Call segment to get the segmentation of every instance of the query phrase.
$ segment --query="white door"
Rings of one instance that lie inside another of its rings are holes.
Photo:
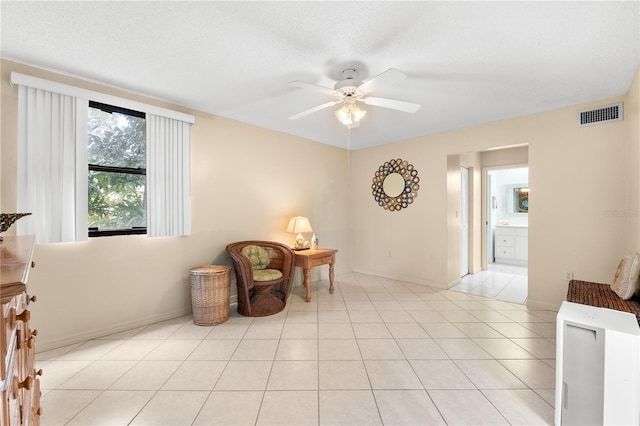
[[[494,174],[496,172],[490,171],[486,171],[486,194],[485,192],[486,199],[486,245],[487,249],[486,254],[487,263],[494,263],[495,259],[494,246],[494,235],[495,217],[497,206],[497,197],[494,192],[495,192],[493,184]]]
[[[469,172],[468,168],[462,167],[460,169],[460,188],[461,200],[460,223],[460,277],[466,276],[469,272]]]

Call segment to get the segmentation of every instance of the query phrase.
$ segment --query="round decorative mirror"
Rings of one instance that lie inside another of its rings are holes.
[[[383,189],[384,193],[391,197],[396,197],[402,194],[404,190],[405,186],[405,182],[403,177],[399,173],[393,172],[386,176],[383,182]]]
[[[419,189],[419,179],[418,174],[413,165],[402,159],[392,159],[379,167],[373,178],[372,189],[372,193],[376,202],[386,210],[393,211],[399,211],[404,208],[413,203]]]

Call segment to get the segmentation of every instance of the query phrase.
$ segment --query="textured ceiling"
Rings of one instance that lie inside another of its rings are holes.
[[[638,1],[564,2],[134,2],[2,2],[0,6],[1,24],[0,55],[4,58],[94,80],[211,113],[341,147],[357,149],[625,94],[640,63],[640,10]],[[344,68],[356,68],[363,81],[393,67],[409,76],[372,94],[422,104],[415,115],[372,106],[360,127],[353,130],[347,147],[347,129],[336,121],[332,107],[291,122],[287,117],[333,99],[328,95],[287,85],[295,79],[332,87]]]

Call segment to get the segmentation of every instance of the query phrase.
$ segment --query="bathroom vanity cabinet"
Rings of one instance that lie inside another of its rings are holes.
[[[496,263],[504,263],[524,266],[528,266],[528,227],[516,225],[497,225],[495,228],[495,234],[494,257]]]

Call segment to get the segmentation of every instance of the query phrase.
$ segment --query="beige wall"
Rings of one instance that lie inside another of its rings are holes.
[[[481,153],[481,161],[482,167],[497,167],[517,165],[528,163],[528,146],[521,146],[517,147],[500,149],[494,149],[487,151]]]
[[[308,216],[322,246],[340,249],[335,271],[349,271],[347,204],[348,179],[347,154],[345,150],[185,108],[173,107],[196,116],[196,122],[192,128],[192,187],[193,233],[190,237],[160,238],[129,236],[93,238],[87,242],[38,245],[35,252],[36,267],[31,274],[29,284],[30,292],[38,296],[38,302],[31,306],[33,323],[39,330],[38,351],[164,319],[190,313],[189,268],[203,264],[230,263],[225,251],[227,243],[248,239],[268,239],[292,244],[294,236],[284,232],[290,217],[297,215]],[[2,61],[2,195],[0,207],[3,212],[16,211],[16,130],[17,88],[9,86],[9,72],[17,71],[166,107],[171,105],[9,62]],[[315,268],[313,279],[327,279],[328,268]],[[305,173],[294,173],[295,165],[301,161],[308,165],[312,161],[315,167],[305,167]],[[295,281],[299,283],[301,274],[298,269]],[[235,297],[234,282],[230,287]]]
[[[625,105],[625,121],[627,121],[629,129],[629,140],[628,161],[627,165],[629,173],[628,186],[628,197],[629,201],[627,215],[628,215],[629,229],[627,241],[627,248],[629,251],[636,250],[640,250],[640,71],[637,72],[629,91]]]
[[[632,244],[638,250],[637,241],[626,244],[628,228],[637,225],[638,217],[617,217],[609,212],[628,208],[629,186],[638,194],[637,174],[634,184],[627,166],[630,145],[635,147],[633,165],[638,168],[637,127],[637,96],[633,95],[585,104],[415,139],[358,151],[352,154],[353,207],[354,234],[352,267],[357,271],[439,286],[445,289],[455,278],[456,270],[451,263],[456,261],[456,222],[454,200],[447,192],[453,190],[455,177],[447,179],[457,163],[451,156],[503,146],[528,144],[529,182],[531,190],[529,220],[529,305],[557,307],[565,297],[567,284],[563,273],[573,271],[575,278],[609,283],[620,258]],[[384,161],[400,157],[414,164],[421,179],[421,189],[415,203],[407,209],[391,213],[383,210],[374,202],[369,189],[373,173]],[[627,113],[626,121],[576,128],[576,114],[580,110],[626,100],[635,96],[636,110]],[[635,124],[636,142],[630,143],[630,128]]]

